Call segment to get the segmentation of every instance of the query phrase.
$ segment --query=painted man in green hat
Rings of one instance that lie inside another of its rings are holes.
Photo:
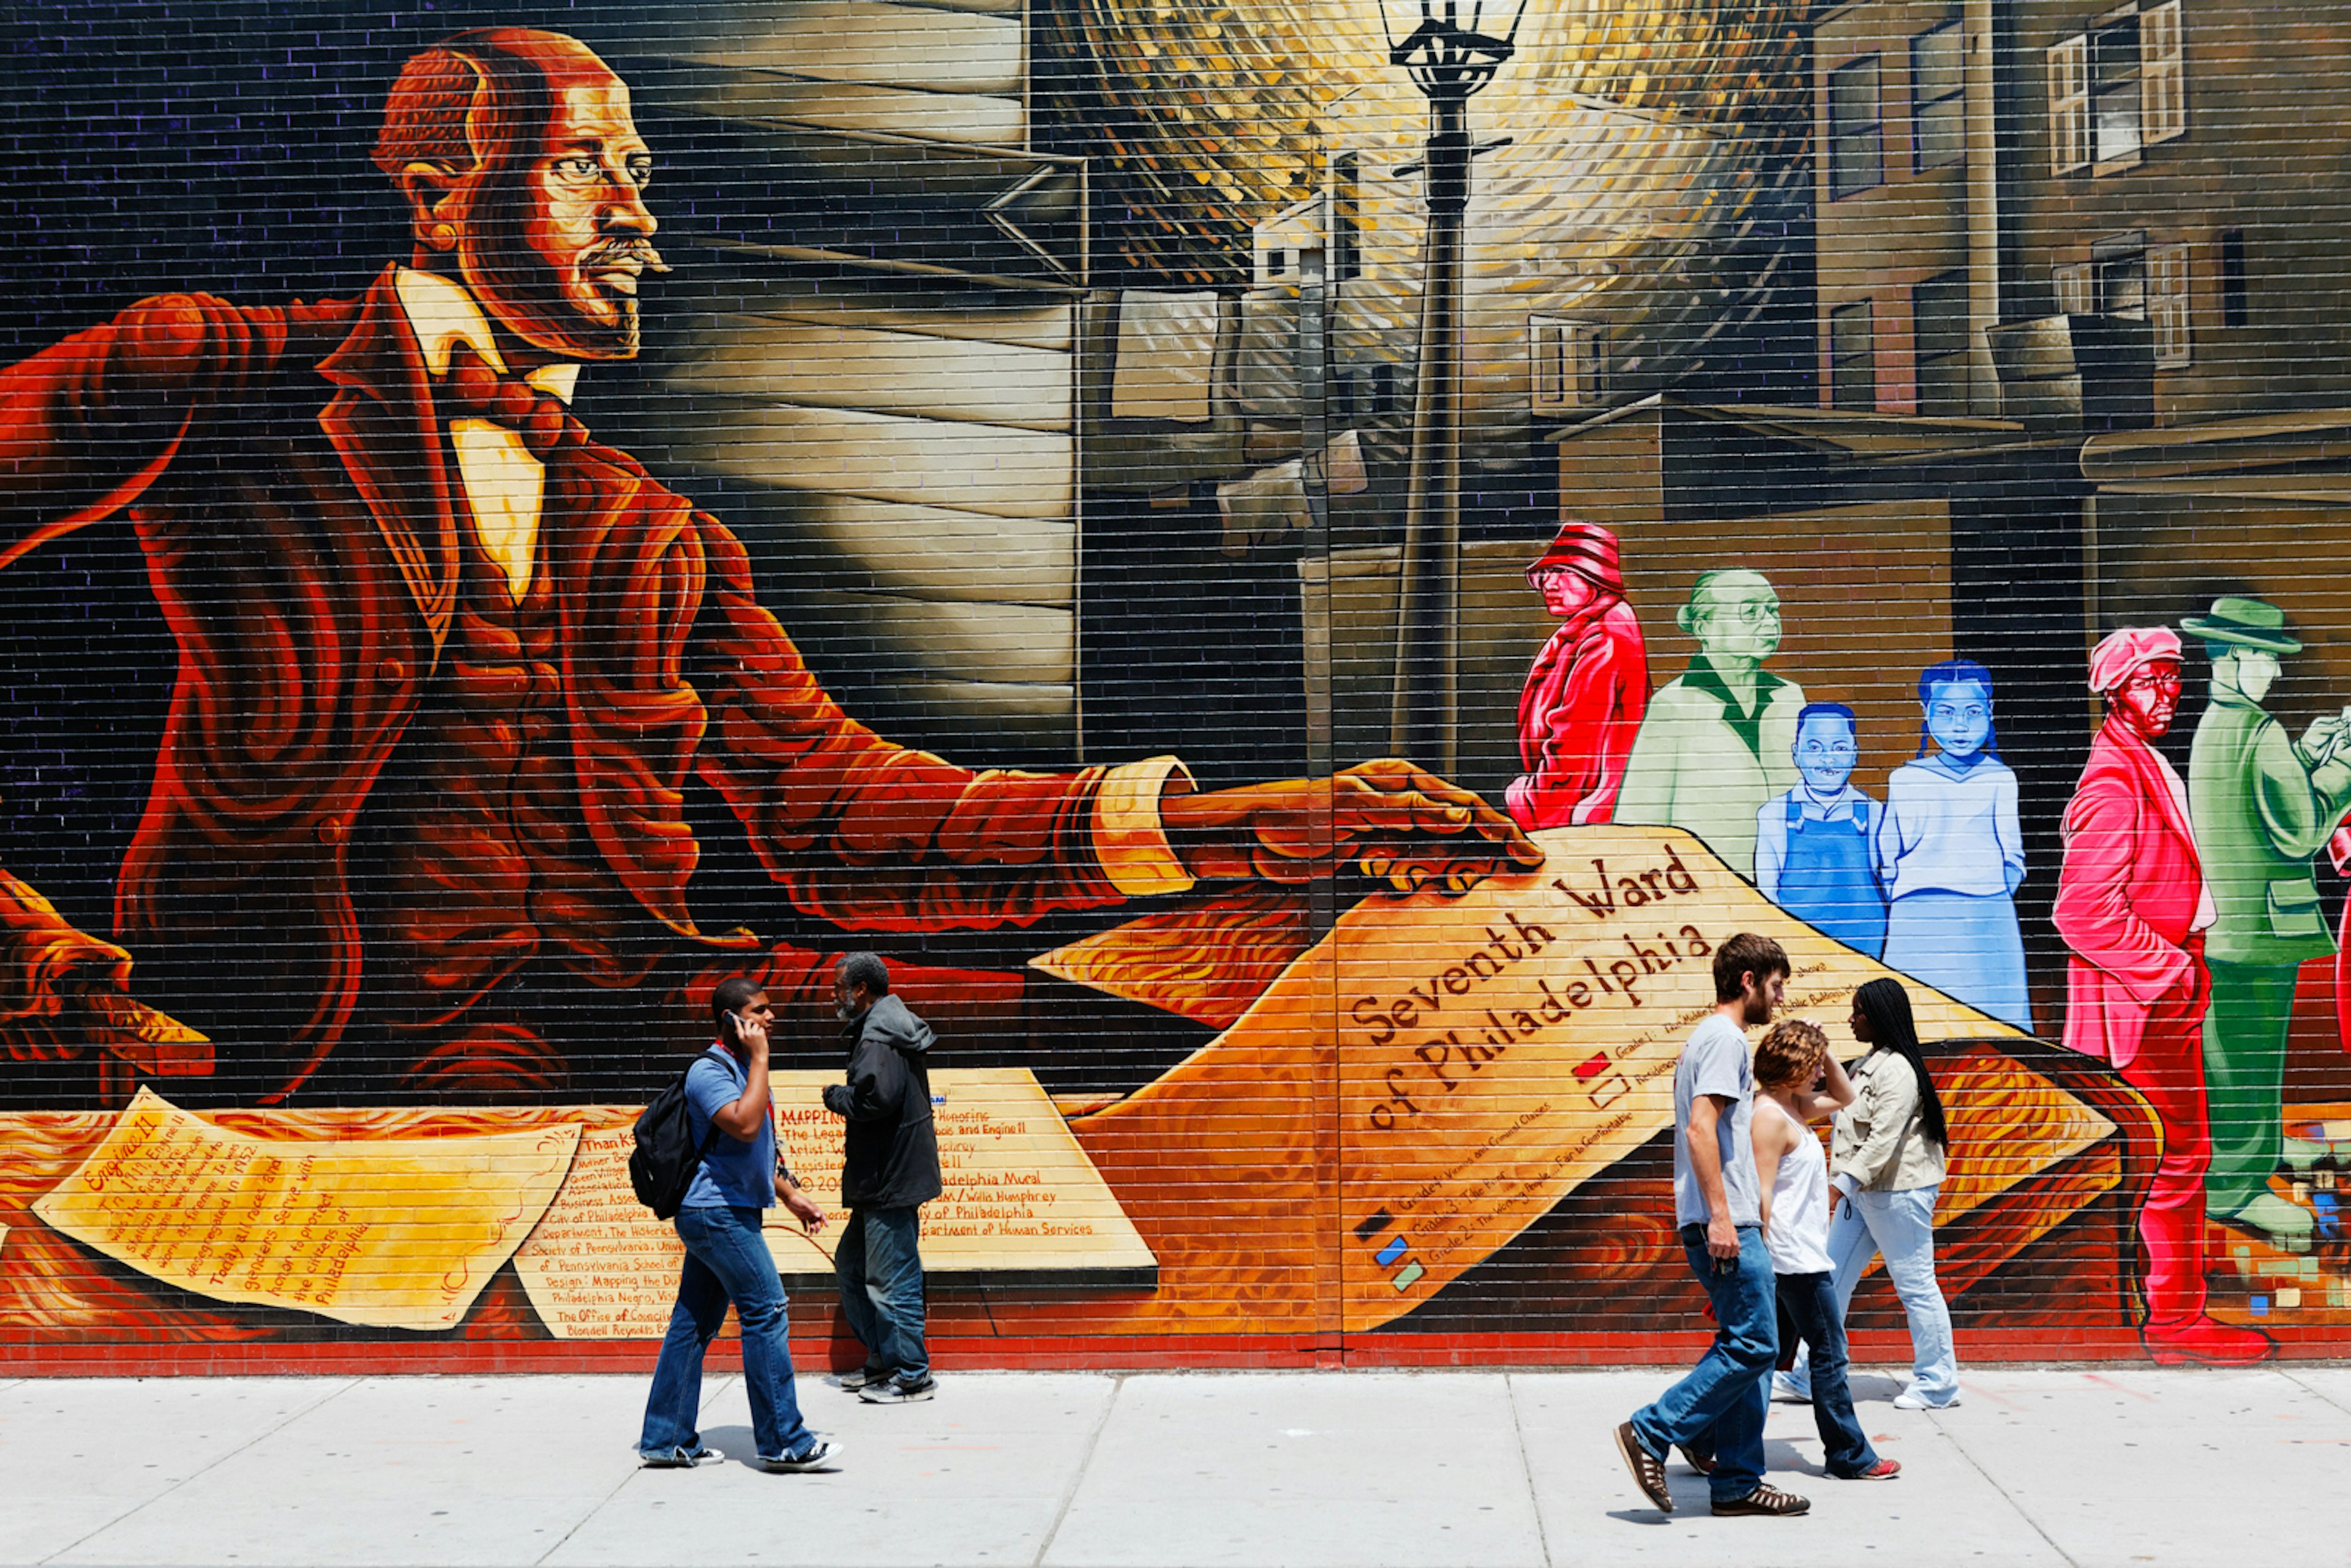
[[[2312,1216],[2273,1192],[2267,1183],[2283,1153],[2282,1079],[2297,972],[2302,962],[2336,951],[2321,912],[2310,862],[2351,807],[2351,759],[2345,759],[2346,720],[2334,714],[2315,719],[2298,744],[2260,705],[2280,674],[2280,655],[2301,652],[2277,607],[2254,599],[2227,595],[2215,601],[2208,615],[2183,619],[2182,631],[2203,639],[2213,667],[2210,704],[2194,737],[2188,782],[2194,833],[2218,914],[2206,942],[2212,996],[2203,1031],[2213,1155],[2207,1179],[2208,1210],[2213,1218],[2266,1234],[2279,1245],[2303,1251],[2311,1246]]]

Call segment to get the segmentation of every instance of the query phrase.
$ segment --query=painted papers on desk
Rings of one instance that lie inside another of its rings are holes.
[[[566,1124],[473,1137],[325,1140],[268,1139],[222,1128],[142,1089],[89,1157],[31,1208],[49,1227],[145,1275],[215,1300],[292,1308],[354,1324],[419,1330],[453,1327],[542,1215],[569,1165],[580,1130]]]
[[[934,1069],[931,1077],[946,1192],[924,1208],[921,1246],[926,1276],[965,1283],[1151,1285],[1156,1262],[1028,1069]],[[535,1311],[557,1338],[657,1338],[666,1330],[684,1250],[674,1229],[637,1204],[627,1178],[628,1127],[587,1132],[559,1193],[514,1261]],[[810,1235],[780,1207],[768,1211],[765,1238],[787,1282],[830,1281],[838,1228],[844,1124],[821,1107],[821,1090],[841,1076],[827,1071],[790,1071],[771,1075],[780,1151],[810,1197],[834,1217],[832,1226]]]

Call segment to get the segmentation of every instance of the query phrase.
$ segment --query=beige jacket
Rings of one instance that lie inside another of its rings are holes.
[[[1855,1102],[1834,1117],[1832,1145],[1832,1179],[1850,1176],[1862,1190],[1886,1192],[1937,1186],[1945,1177],[1947,1151],[1925,1135],[1919,1124],[1921,1100],[1916,1076],[1904,1058],[1891,1051],[1873,1051],[1847,1071],[1858,1093]]]

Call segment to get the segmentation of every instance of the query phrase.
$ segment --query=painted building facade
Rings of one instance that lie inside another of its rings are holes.
[[[779,1130],[806,1186],[838,1180],[831,958],[872,948],[941,1038],[934,1074],[949,1190],[925,1217],[936,1349],[945,1364],[1455,1364],[1673,1359],[1704,1333],[1671,1222],[1670,1070],[1730,933],[1774,935],[1795,961],[1791,1002],[1844,1047],[1853,989],[1890,973],[1909,988],[1953,1133],[1938,1245],[1964,1359],[2168,1355],[2206,1313],[2286,1355],[2340,1355],[2351,1318],[2337,1175],[2351,1165],[2351,987],[2339,967],[2351,808],[2335,210],[2346,196],[2325,115],[2344,16],[2212,4],[1531,5],[1492,87],[1475,99],[1451,382],[1423,377],[1425,110],[1365,8],[768,0],[283,16],[172,0],[152,6],[18,6],[5,37],[20,172],[0,277],[0,1342],[16,1370],[646,1365],[678,1259],[622,1176],[633,1115],[706,1039],[710,988],[749,973],[780,1005]],[[1457,407],[1458,519],[1432,598],[1414,437]],[[844,1354],[821,1241],[771,1227],[806,1354]],[[1853,1307],[1862,1354],[1902,1343],[1893,1295],[1873,1274]]]

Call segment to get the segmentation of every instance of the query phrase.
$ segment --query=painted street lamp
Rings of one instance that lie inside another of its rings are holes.
[[[1405,69],[1429,104],[1429,132],[1423,164],[1427,217],[1422,251],[1422,291],[1405,533],[1399,587],[1397,646],[1389,740],[1394,753],[1426,761],[1450,777],[1459,767],[1461,490],[1463,476],[1463,235],[1474,149],[1468,130],[1467,104],[1511,57],[1527,0],[1520,0],[1507,33],[1498,37],[1479,31],[1484,0],[1471,0],[1467,25],[1459,21],[1460,0],[1418,0],[1418,25],[1396,39],[1383,1],[1382,19],[1392,65]]]

